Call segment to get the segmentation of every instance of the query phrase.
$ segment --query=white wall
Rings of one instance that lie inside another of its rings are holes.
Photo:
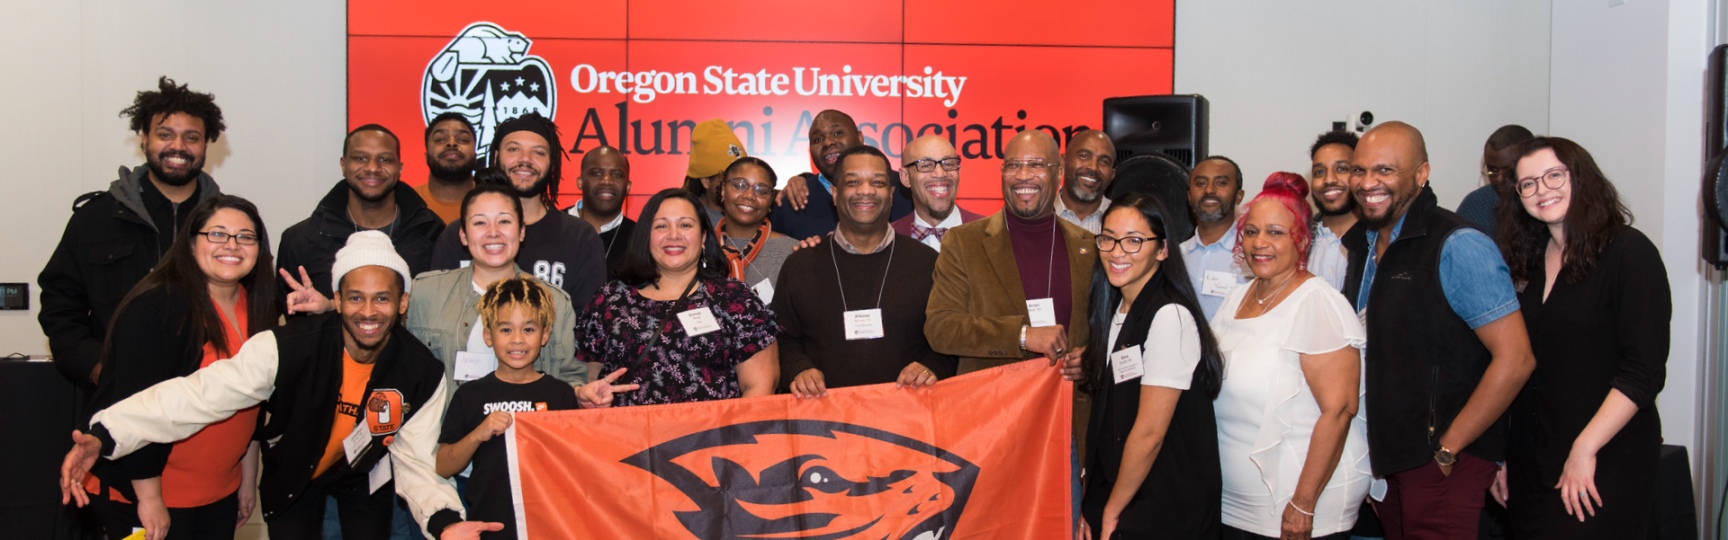
[[[1246,0],[1177,1],[1174,91],[1204,94],[1210,102],[1210,153],[1227,155],[1242,165],[1251,196],[1266,176],[1278,170],[1307,174],[1311,142],[1335,121],[1354,120],[1360,111],[1373,111],[1376,121],[1402,120],[1422,130],[1430,150],[1431,181],[1442,205],[1452,207],[1479,184],[1482,147],[1489,133],[1504,124],[1515,123],[1543,133],[1549,124],[1549,5],[1545,2],[1474,0],[1450,2],[1387,2],[1368,0],[1269,2]]]
[[[120,165],[135,166],[145,161],[125,120],[117,116],[139,90],[154,89],[157,75],[167,75],[195,90],[215,93],[229,129],[211,148],[206,168],[228,193],[245,196],[259,205],[266,223],[274,233],[307,216],[317,200],[340,176],[336,161],[345,127],[345,3],[339,0],[285,2],[0,2],[0,20],[21,21],[0,34],[0,69],[7,81],[0,85],[0,102],[12,104],[0,146],[6,212],[0,213],[0,282],[32,282],[32,312],[0,312],[0,352],[47,353],[46,342],[34,317],[38,291],[33,282],[59,238],[78,194],[106,189]]]

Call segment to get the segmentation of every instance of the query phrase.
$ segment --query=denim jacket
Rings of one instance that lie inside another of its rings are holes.
[[[454,388],[459,384],[453,377],[456,356],[466,345],[479,316],[478,304],[481,295],[472,286],[473,272],[471,266],[457,269],[425,272],[414,279],[406,321],[407,329],[429,348],[444,365],[447,382]],[[567,293],[556,287],[541,281],[552,295],[556,312],[550,331],[552,337],[543,348],[534,367],[550,376],[576,386],[587,383],[587,365],[575,359],[574,334],[575,314]]]

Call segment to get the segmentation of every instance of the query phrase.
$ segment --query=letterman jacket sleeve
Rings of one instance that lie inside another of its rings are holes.
[[[438,437],[449,395],[446,379],[441,376],[430,400],[421,405],[420,413],[411,416],[396,435],[394,442],[387,447],[394,464],[394,477],[397,494],[406,501],[415,520],[430,538],[438,538],[444,529],[463,520],[463,507],[452,480],[441,477],[435,472],[434,460]]]
[[[102,456],[112,459],[125,456],[150,443],[171,443],[189,437],[210,424],[228,418],[238,411],[261,403],[272,395],[279,363],[277,343],[273,331],[264,331],[250,338],[233,357],[215,362],[187,376],[169,379],[138,392],[92,416],[90,433],[102,442]]]

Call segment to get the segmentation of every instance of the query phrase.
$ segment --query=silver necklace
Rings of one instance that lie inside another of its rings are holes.
[[[1263,307],[1266,303],[1268,301],[1277,296],[1286,287],[1295,280],[1293,274],[1285,283],[1281,285],[1269,295],[1263,297],[1259,296],[1255,298],[1258,304]],[[1264,289],[1264,285],[1260,288]]]

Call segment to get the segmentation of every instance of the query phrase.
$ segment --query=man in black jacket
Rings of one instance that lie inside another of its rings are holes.
[[[1364,398],[1373,473],[1387,481],[1385,496],[1375,505],[1388,538],[1476,538],[1479,515],[1503,455],[1506,424],[1502,415],[1522,388],[1535,365],[1520,309],[1506,265],[1494,243],[1458,215],[1438,207],[1428,180],[1430,169],[1422,133],[1402,122],[1387,122],[1363,135],[1351,155],[1351,191],[1362,217],[1342,238],[1350,257],[1343,293],[1364,318],[1368,344],[1365,350]]]
[[[284,296],[309,285],[325,297],[330,297],[330,270],[335,254],[354,232],[376,229],[390,237],[398,252],[407,262],[412,275],[429,270],[432,247],[445,227],[444,222],[425,203],[412,187],[400,183],[401,164],[399,139],[384,126],[368,124],[353,129],[346,137],[340,163],[344,177],[318,204],[310,217],[286,229],[281,235],[277,261],[285,279],[277,287]],[[296,312],[294,304],[285,303],[291,313]]]
[[[41,291],[39,321],[46,335],[57,371],[80,388],[92,389],[99,371],[101,346],[113,315],[124,296],[147,274],[171,245],[182,223],[199,201],[221,193],[213,179],[202,171],[208,143],[217,139],[224,129],[221,111],[210,94],[194,92],[163,76],[156,91],[139,92],[131,106],[121,112],[141,138],[140,145],[147,163],[131,170],[123,166],[106,192],[93,192],[79,197],[59,243],[37,280]]]
[[[120,458],[147,444],[178,441],[238,411],[264,402],[265,420],[253,438],[265,442],[259,497],[272,538],[318,538],[322,535],[326,498],[335,498],[345,539],[383,539],[390,535],[393,495],[401,495],[425,533],[435,538],[476,538],[480,532],[502,530],[502,523],[462,522],[462,505],[451,482],[436,475],[433,463],[437,435],[448,396],[442,364],[396,320],[408,304],[410,280],[407,266],[381,232],[369,231],[353,234],[335,259],[333,271],[339,287],[336,312],[294,319],[286,326],[252,336],[236,355],[184,377],[163,381],[93,415],[89,434],[77,434],[62,469],[63,495],[87,503],[81,482],[98,457]]]

